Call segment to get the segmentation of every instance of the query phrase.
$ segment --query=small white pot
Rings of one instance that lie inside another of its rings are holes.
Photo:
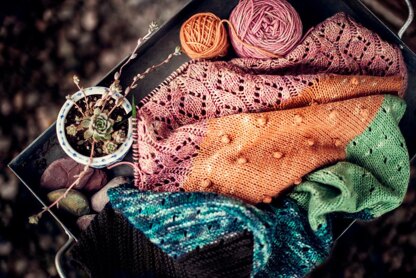
[[[85,165],[88,164],[89,158],[77,152],[69,143],[66,136],[65,123],[66,116],[74,105],[72,101],[67,100],[62,107],[58,115],[56,126],[57,136],[61,147],[67,155],[77,162]],[[132,120],[130,116],[128,123],[128,128],[126,140],[114,153],[101,157],[93,158],[91,167],[98,168],[102,168],[110,165],[122,160],[129,150],[133,142],[132,129]],[[104,87],[92,87],[84,89],[84,91],[87,96],[94,95],[101,95],[110,89]],[[131,105],[126,98],[122,106],[126,113],[129,113],[132,109]],[[79,91],[72,95],[72,99],[76,102],[84,97],[83,92]],[[123,95],[116,93],[113,97],[116,101]]]

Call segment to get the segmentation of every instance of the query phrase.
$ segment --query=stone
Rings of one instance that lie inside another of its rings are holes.
[[[63,209],[71,214],[79,217],[80,216],[88,214],[90,210],[88,199],[81,193],[72,189],[67,193],[66,197],[61,200],[58,205],[58,208]],[[51,203],[55,201],[65,193],[66,189],[58,189],[47,194],[47,198]]]
[[[9,256],[12,251],[13,247],[11,243],[12,242],[6,241],[0,241],[0,256],[6,257]]]
[[[6,200],[15,200],[16,197],[18,193],[19,186],[19,182],[16,176],[10,173],[6,172],[6,176],[5,177],[1,175],[0,176],[0,195],[1,199]]]
[[[109,182],[100,190],[92,196],[91,201],[91,205],[93,210],[97,212],[98,212],[102,211],[105,206],[109,201],[109,199],[107,195],[107,191],[111,188],[113,188],[126,183],[128,182],[128,178],[121,176],[119,176],[114,178]]]
[[[53,245],[53,240],[52,236],[48,234],[44,235],[40,235],[38,240],[39,246],[42,250],[46,251],[50,249]]]
[[[79,229],[83,231],[87,229],[87,228],[90,224],[93,219],[95,218],[96,214],[87,214],[82,216],[77,219],[76,223],[79,228]]]
[[[98,23],[98,18],[96,12],[93,10],[86,10],[88,11],[84,12],[81,18],[81,25],[88,31],[93,31],[96,27]]]
[[[63,188],[67,188],[76,180],[75,176],[81,173],[85,166],[76,162],[70,158],[63,158],[55,161],[47,167],[42,176],[40,182],[41,186],[46,189],[54,190]],[[107,182],[107,176],[105,172],[99,169],[89,168],[86,174],[74,188],[78,190],[84,190],[89,192],[98,190],[102,188]]]

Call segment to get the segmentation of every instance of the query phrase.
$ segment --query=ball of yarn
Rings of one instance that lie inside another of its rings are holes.
[[[279,57],[288,53],[299,41],[302,35],[302,23],[300,17],[294,8],[286,0],[241,0],[232,12],[229,19],[236,32],[230,32],[231,42],[238,56],[242,57],[263,58]]]
[[[182,26],[180,30],[180,40],[183,51],[192,59],[206,59],[225,56],[229,46],[226,29],[221,22],[221,19],[211,13],[198,13],[189,18]]]

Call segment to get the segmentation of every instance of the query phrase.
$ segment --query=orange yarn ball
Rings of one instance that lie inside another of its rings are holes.
[[[189,18],[182,26],[180,30],[180,40],[183,51],[192,59],[207,59],[224,56],[226,55],[229,46],[227,34],[226,30],[221,21],[222,20],[212,13],[198,13]]]

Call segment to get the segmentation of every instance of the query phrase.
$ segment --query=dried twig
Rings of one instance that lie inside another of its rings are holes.
[[[123,69],[129,62],[137,57],[137,53],[136,53],[138,49],[144,42],[148,40],[155,31],[159,28],[156,22],[152,21],[149,26],[147,34],[143,37],[138,39],[136,46],[129,58],[126,61],[115,74],[114,76],[114,80],[119,80],[120,77]]]
[[[132,83],[127,87],[124,94],[125,96],[129,93],[131,89],[133,89],[137,87],[137,83],[138,81],[143,79],[147,74],[153,71],[159,67],[170,62],[171,59],[175,56],[181,55],[181,48],[178,46],[177,45],[174,52],[169,54],[166,58],[165,60],[164,60],[160,63],[156,65],[154,65],[148,68],[142,73],[137,74],[133,79]]]
[[[42,211],[35,215],[32,215],[29,219],[29,223],[33,224],[37,224],[42,215],[47,211],[48,211],[55,206],[58,206],[60,201],[64,199],[72,188],[77,185],[86,174],[88,171],[88,169],[92,163],[94,152],[95,145],[95,141],[93,141],[92,144],[91,151],[89,159],[88,164],[86,164],[83,170],[78,176],[76,180],[72,183],[60,197],[47,207],[44,207]]]
[[[77,75],[74,75],[73,77],[73,81],[74,83],[77,87],[82,93],[84,97],[84,102],[86,106],[86,110],[88,111],[90,109],[86,93],[85,94],[84,88],[79,85],[80,81]]]
[[[71,95],[67,95],[69,96],[66,96],[66,99],[72,102],[73,104],[81,114],[85,117],[85,113],[84,112],[78,104],[72,99]]]
[[[136,88],[137,86],[138,81],[144,79],[147,74],[155,70],[159,67],[170,62],[171,59],[175,56],[181,55],[181,48],[177,45],[174,52],[169,54],[162,62],[156,65],[154,65],[148,68],[143,72],[139,74],[134,77],[132,83],[125,89],[124,93],[120,99],[118,99],[117,103],[108,114],[109,115],[113,112],[115,108],[121,106],[123,103],[125,99],[132,89]],[[117,81],[119,80],[115,80],[115,82]]]

